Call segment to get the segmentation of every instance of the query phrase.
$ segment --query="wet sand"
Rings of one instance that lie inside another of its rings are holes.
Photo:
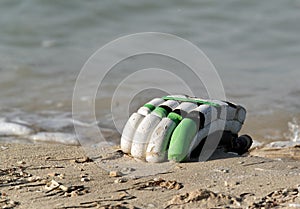
[[[0,207],[5,208],[117,208],[243,208],[300,208],[300,160],[291,159],[289,155],[285,155],[286,159],[278,159],[280,155],[263,156],[264,151],[255,150],[251,153],[264,157],[250,156],[235,156],[219,152],[210,160],[206,162],[184,163],[176,164],[167,173],[138,178],[132,178],[115,171],[110,172],[101,168],[94,162],[87,158],[82,147],[50,144],[2,144],[0,146]],[[299,153],[300,147],[294,147],[294,154]],[[132,160],[128,157],[121,156],[120,160]]]

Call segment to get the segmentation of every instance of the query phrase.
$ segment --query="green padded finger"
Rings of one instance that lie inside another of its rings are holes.
[[[155,108],[155,106],[151,104],[148,103],[143,106],[149,108],[149,110],[153,111]]]
[[[162,107],[156,107],[153,112],[155,112],[158,116],[162,118],[167,116],[168,113],[167,110]]]
[[[190,146],[191,143],[198,131],[198,127],[196,123],[196,122],[189,118],[184,118],[179,124],[174,131],[172,135],[169,147],[168,156],[168,160],[173,161],[179,162],[184,160],[188,153]]]
[[[171,119],[177,126],[183,118],[182,116],[176,113],[172,112],[170,113],[169,113],[167,117]]]

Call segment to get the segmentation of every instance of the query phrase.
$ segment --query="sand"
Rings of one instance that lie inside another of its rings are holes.
[[[242,208],[300,208],[300,164],[299,159],[277,159],[278,155],[272,155],[270,159],[266,154],[262,157],[252,156],[236,156],[217,152],[212,159],[206,162],[180,163],[173,166],[166,172],[152,176],[140,177],[130,177],[115,170],[108,171],[103,169],[96,163],[87,158],[85,151],[82,147],[50,144],[0,144],[0,207],[5,208],[115,208]],[[116,156],[125,161],[133,161],[129,156],[123,156],[116,150]],[[264,152],[255,150],[254,154],[262,156]],[[295,147],[294,152],[299,153],[299,147]]]

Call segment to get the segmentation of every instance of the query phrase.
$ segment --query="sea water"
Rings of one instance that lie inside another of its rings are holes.
[[[0,0],[0,121],[22,124],[32,129],[36,135],[41,132],[74,133],[72,114],[72,95],[76,79],[85,62],[97,49],[119,37],[133,33],[150,31],[170,33],[190,41],[204,51],[215,66],[223,82],[227,99],[245,106],[248,112],[247,119],[241,132],[249,134],[259,141],[267,142],[293,138],[299,131],[299,126],[290,126],[300,119],[300,87],[299,83],[300,73],[300,0],[246,1],[231,0],[222,2],[209,0],[201,1],[192,0],[182,1],[152,1],[130,0],[98,1],[62,0]],[[108,84],[101,97],[96,98],[97,126],[111,129],[114,133],[116,123],[126,120],[121,112],[118,121],[113,121],[109,104],[112,98],[113,91]],[[147,94],[133,102],[132,111],[155,94]],[[175,85],[161,76],[159,88],[163,89]],[[87,128],[91,124],[84,119],[86,112],[75,122]],[[1,135],[0,141],[11,141],[20,142],[20,138]],[[135,86],[124,86],[122,90],[125,96]],[[150,82],[145,78],[137,81],[141,83]],[[90,98],[80,98],[84,101]]]

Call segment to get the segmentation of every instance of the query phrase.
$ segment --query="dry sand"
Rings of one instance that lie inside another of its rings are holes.
[[[18,144],[0,144],[0,207],[5,208],[115,208],[300,208],[300,161],[288,158],[292,155],[299,155],[300,147],[295,147],[293,151],[285,151],[287,159],[281,159],[267,158],[266,151],[253,151],[253,154],[265,157],[246,156],[238,157],[217,153],[212,159],[206,162],[184,163],[177,164],[164,174],[139,178],[130,178],[122,173],[106,171],[87,158],[82,147],[47,144],[24,145]],[[270,156],[277,158],[281,155],[274,155],[275,149],[268,152],[274,154]],[[129,157],[119,156],[123,160],[131,160]],[[120,156],[120,151],[115,153]]]

